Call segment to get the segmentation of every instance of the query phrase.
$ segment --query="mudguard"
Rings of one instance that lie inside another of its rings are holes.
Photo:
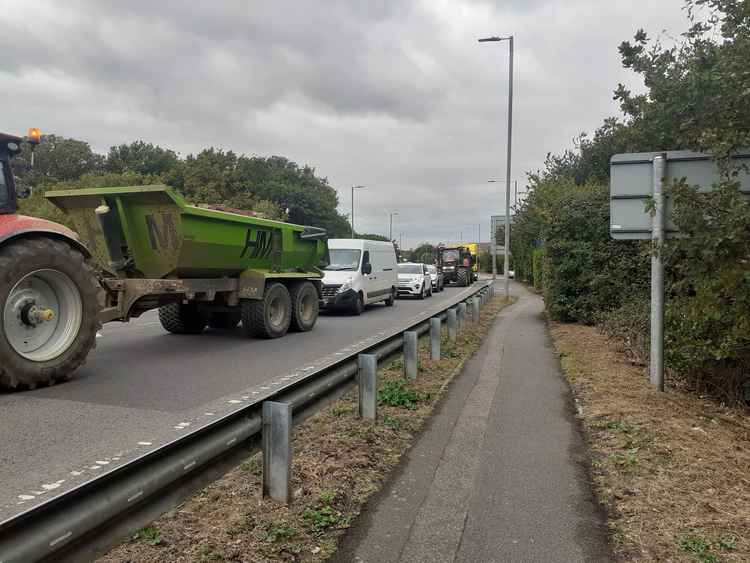
[[[89,251],[81,241],[76,233],[70,229],[57,223],[43,219],[21,215],[13,214],[9,215],[0,215],[0,246],[10,241],[18,238],[39,235],[50,236],[59,240],[63,240],[81,252],[88,258],[91,256]]]

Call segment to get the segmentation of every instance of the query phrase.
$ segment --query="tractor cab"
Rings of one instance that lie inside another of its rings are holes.
[[[19,152],[21,147],[22,138],[11,135],[0,133],[0,214],[14,213],[16,210],[16,194],[14,180],[10,164],[11,157]]]
[[[0,214],[12,214],[16,212],[17,208],[17,199],[18,195],[10,162],[13,156],[17,155],[21,150],[21,145],[24,141],[29,143],[34,146],[40,143],[40,133],[38,129],[29,129],[28,136],[24,138],[4,133],[0,133]]]

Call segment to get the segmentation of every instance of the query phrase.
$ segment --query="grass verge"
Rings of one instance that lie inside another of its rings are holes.
[[[444,334],[441,362],[430,362],[427,342],[421,342],[419,355],[420,375],[414,383],[403,380],[403,360],[395,360],[379,372],[379,404],[377,422],[366,422],[357,417],[357,391],[353,390],[294,429],[293,502],[287,507],[261,497],[262,466],[260,453],[253,456],[225,476],[113,549],[100,559],[105,562],[260,561],[324,561],[336,550],[339,539],[357,516],[368,498],[382,486],[388,474],[399,462],[432,412],[448,384],[479,347],[497,314],[507,304],[503,298],[496,298],[484,307],[479,324],[467,323],[455,346],[449,346]]]
[[[642,367],[633,366],[596,328],[551,322],[550,330],[565,373],[571,385],[592,454],[592,473],[597,497],[607,510],[612,548],[619,559],[643,561],[750,561],[750,424],[745,411],[727,408],[713,401],[674,389],[661,393],[652,390]]]

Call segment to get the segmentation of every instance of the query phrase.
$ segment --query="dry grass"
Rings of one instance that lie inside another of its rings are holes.
[[[750,424],[746,412],[727,408],[709,400],[675,389],[660,394],[651,388],[643,368],[631,365],[600,332],[591,327],[551,323],[551,332],[565,372],[573,389],[592,453],[592,472],[599,501],[608,508],[611,544],[615,553],[623,560],[654,561],[750,561]]]
[[[398,463],[433,410],[448,383],[477,349],[499,310],[505,306],[505,301],[499,298],[484,307],[480,327],[470,327],[461,334],[457,346],[444,350],[442,362],[432,363],[424,342],[420,351],[420,375],[416,382],[401,389],[403,365],[399,359],[380,372],[380,391],[389,390],[390,403],[407,403],[401,407],[380,402],[377,422],[364,422],[357,417],[356,390],[350,391],[339,400],[295,428],[293,475],[294,501],[287,507],[261,497],[261,459],[258,453],[234,470],[105,555],[101,560],[106,562],[269,561],[323,561],[335,551],[339,539],[359,513],[367,499],[381,487],[388,474]]]

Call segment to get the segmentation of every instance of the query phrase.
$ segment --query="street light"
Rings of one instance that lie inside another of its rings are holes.
[[[354,190],[359,189],[363,189],[367,187],[362,185],[351,186],[351,208],[352,206],[351,213],[351,238],[353,239],[355,238],[354,215]]]
[[[494,42],[509,41],[509,85],[508,108],[507,149],[506,176],[506,189],[505,238],[504,267],[505,291],[506,299],[510,298],[509,279],[509,256],[510,234],[510,193],[511,171],[512,128],[513,88],[513,67],[514,37],[512,35],[505,37],[498,37],[496,36],[478,39],[479,42]]]
[[[399,213],[397,212],[391,212],[390,215],[390,219],[389,236],[389,240],[393,241],[392,233],[393,221],[393,216],[395,215],[399,215]]]
[[[514,206],[517,205],[517,193],[518,181],[516,180],[512,180],[514,184]],[[490,183],[496,183],[505,182],[505,179],[491,179],[486,182]]]

